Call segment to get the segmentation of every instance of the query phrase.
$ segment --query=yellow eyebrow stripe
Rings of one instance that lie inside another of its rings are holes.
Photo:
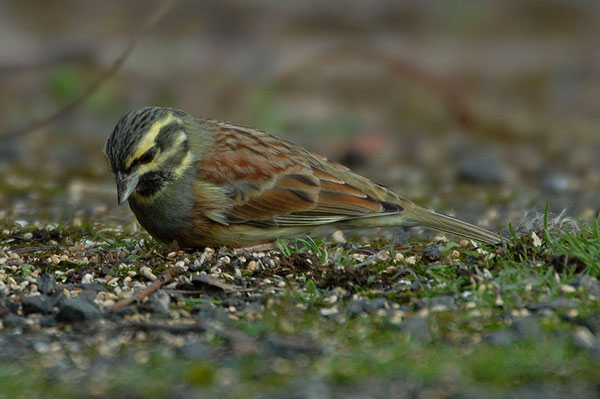
[[[154,146],[155,140],[159,133],[162,128],[174,122],[180,122],[180,119],[172,115],[174,114],[167,114],[164,118],[155,122],[152,126],[145,134],[138,144],[137,149],[133,156],[129,158],[126,164],[126,169],[130,168],[134,161],[141,157],[143,154],[153,146]]]
[[[171,146],[163,152],[159,152],[156,156],[154,160],[150,163],[140,166],[139,170],[139,174],[142,175],[149,171],[156,169],[172,156],[176,154],[180,149],[182,144],[187,138],[186,134],[182,131],[179,131],[177,136]],[[182,160],[182,163],[175,169],[171,172],[176,176],[179,177],[187,168],[191,162],[191,153],[188,152]]]

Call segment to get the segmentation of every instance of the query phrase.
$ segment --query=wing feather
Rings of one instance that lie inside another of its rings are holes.
[[[263,226],[308,226],[328,224],[350,219],[397,213],[403,209],[399,206],[395,208],[386,205],[386,200],[375,198],[380,191],[372,187],[361,188],[346,182],[344,176],[351,173],[351,181],[361,183],[360,178],[344,167],[329,163],[326,159],[280,139],[263,132],[224,124],[216,134],[216,138],[212,152],[204,155],[197,163],[197,180],[203,186],[220,187],[224,198],[219,205],[220,211],[204,214],[209,218],[221,223],[244,223]]]

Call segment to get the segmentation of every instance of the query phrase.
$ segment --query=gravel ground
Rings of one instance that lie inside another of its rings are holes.
[[[574,251],[557,254],[539,231],[541,211],[548,202],[551,211],[591,221],[600,211],[598,56],[597,47],[599,7],[588,2],[474,2],[471,6],[450,2],[356,2],[254,2],[224,1],[208,5],[182,3],[140,41],[122,68],[88,101],[52,124],[13,140],[0,140],[0,397],[181,398],[461,398],[598,398],[600,350],[600,287],[593,267]],[[402,230],[372,232],[345,239],[340,232],[324,242],[306,240],[271,250],[238,252],[223,247],[190,253],[158,244],[140,229],[127,207],[116,208],[114,179],[100,150],[107,135],[125,111],[147,104],[171,105],[197,115],[233,121],[271,131],[334,159],[420,203],[497,231],[511,223],[527,237],[507,250],[478,248],[468,241],[448,241],[429,232],[414,239]],[[1,134],[24,126],[65,105],[108,66],[150,10],[147,1],[119,2],[64,1],[0,3],[0,96]],[[153,294],[121,308],[122,301],[157,284],[167,270],[180,272]]]
[[[167,390],[166,397],[188,398],[217,394],[234,397],[280,398],[445,397],[451,393],[464,397],[504,397],[507,391],[440,380],[430,382],[400,377],[369,379],[347,386],[327,378],[299,376],[259,392],[245,392],[243,383],[235,381],[228,364],[259,355],[268,370],[284,369],[327,356],[338,350],[311,329],[264,329],[254,334],[251,328],[274,314],[312,310],[316,323],[344,330],[352,321],[367,318],[425,345],[439,341],[471,347],[482,342],[493,347],[508,348],[545,336],[542,320],[559,318],[572,327],[556,333],[596,359],[600,359],[600,317],[578,317],[587,299],[600,297],[600,282],[584,274],[560,286],[560,295],[507,307],[498,295],[494,306],[503,309],[506,327],[474,333],[468,329],[441,332],[439,318],[458,314],[457,324],[484,324],[491,312],[471,298],[471,283],[493,281],[480,287],[498,290],[487,268],[476,267],[477,263],[502,254],[502,248],[491,252],[472,247],[470,241],[460,241],[456,249],[446,250],[447,240],[434,241],[427,247],[406,243],[383,247],[376,242],[362,246],[330,241],[317,246],[322,250],[291,251],[289,246],[261,253],[207,248],[201,252],[187,252],[158,245],[141,232],[128,239],[120,228],[55,226],[15,227],[2,231],[0,257],[0,361],[5,364],[27,364],[37,358],[46,378],[57,383],[81,385],[84,396],[100,397],[106,393],[106,377],[132,369],[174,363],[179,373],[188,361],[220,366],[197,372],[211,374],[211,386],[201,389],[193,384],[176,384]],[[439,286],[439,282],[423,273],[425,269],[455,258],[464,262],[464,250],[475,267],[459,266],[455,275],[467,277],[464,291],[454,294],[418,295]],[[555,385],[546,381],[509,390],[512,398],[563,397],[573,389],[563,383]],[[154,294],[114,311],[115,305],[154,283],[162,274],[175,268],[181,273]],[[128,388],[111,388],[116,397],[138,397],[144,390],[134,384]],[[596,397],[596,388],[587,383],[577,386],[577,398]],[[320,291],[318,301],[298,300]],[[292,317],[287,323],[298,322]]]

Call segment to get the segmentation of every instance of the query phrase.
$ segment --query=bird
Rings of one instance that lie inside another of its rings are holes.
[[[280,238],[286,238],[308,233],[316,228],[333,225],[338,229],[422,226],[453,234],[482,243],[493,245],[503,241],[498,234],[450,216],[420,206],[342,165],[277,136],[257,129],[211,119],[195,117],[181,110],[166,107],[146,106],[129,112],[120,119],[105,143],[104,151],[116,180],[118,204],[128,203],[141,226],[155,239],[167,244],[175,242],[182,248],[198,248],[228,246],[237,248],[273,242]]]

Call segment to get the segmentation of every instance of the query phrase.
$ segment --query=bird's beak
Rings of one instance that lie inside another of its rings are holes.
[[[135,172],[129,175],[124,174],[119,171],[116,176],[117,187],[118,201],[118,205],[122,205],[131,195],[135,190],[139,181],[139,175]]]

